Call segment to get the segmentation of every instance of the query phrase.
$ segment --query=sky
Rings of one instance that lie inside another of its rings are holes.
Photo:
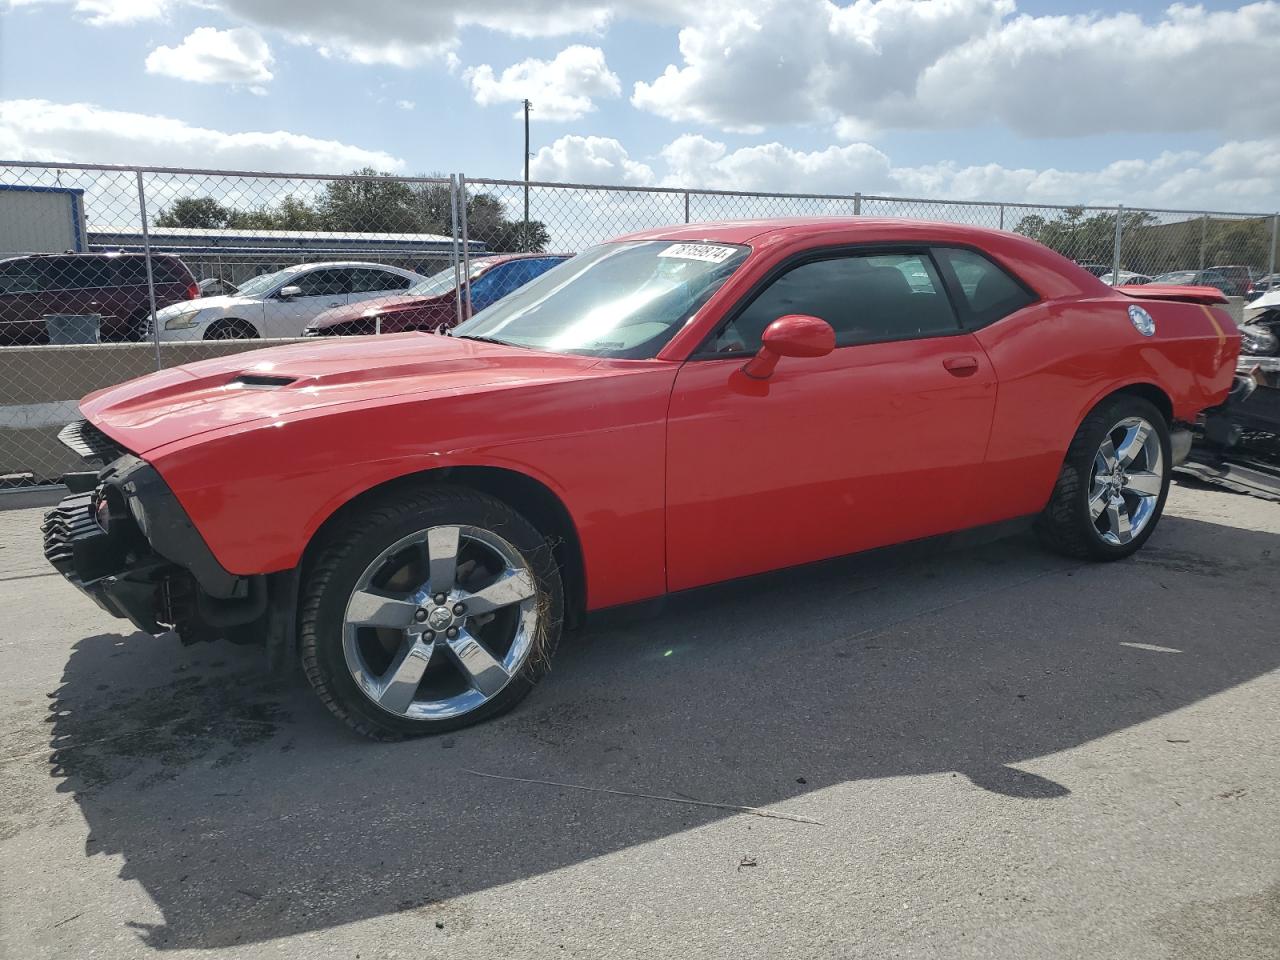
[[[1269,212],[1280,206],[1280,3],[1169,5],[1138,2],[1105,9],[1058,0],[752,0],[631,0],[489,0],[464,4],[408,0],[0,0],[0,161],[26,159],[339,173],[366,166],[404,174],[464,172],[471,177],[520,177],[522,170],[521,98],[533,100],[531,172],[534,180],[1091,204]]]

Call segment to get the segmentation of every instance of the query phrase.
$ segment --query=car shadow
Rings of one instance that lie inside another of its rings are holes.
[[[880,778],[953,772],[1014,802],[1051,803],[1073,789],[1016,766],[1155,718],[1277,668],[1280,650],[1251,598],[1274,579],[1280,536],[1168,516],[1146,550],[1129,561],[1099,567],[1043,555],[1027,537],[956,552],[921,549],[832,562],[679,596],[659,616],[625,611],[600,620],[561,647],[552,676],[514,713],[468,731],[400,744],[364,743],[333,721],[301,680],[266,675],[260,651],[223,645],[184,648],[168,637],[99,635],[77,642],[52,702],[52,773],[77,802],[90,830],[84,852],[122,857],[121,877],[138,881],[158,906],[163,923],[137,926],[142,941],[154,948],[211,948],[261,941],[400,911],[429,910],[456,925],[469,922],[459,896],[558,869],[736,814],[715,804],[760,808],[804,821],[810,791]],[[822,830],[821,824],[770,820],[768,830]]]

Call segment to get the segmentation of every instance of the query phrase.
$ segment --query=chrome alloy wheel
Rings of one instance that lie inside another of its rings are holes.
[[[496,696],[525,665],[539,625],[536,584],[528,563],[511,543],[489,530],[472,526],[435,526],[404,537],[380,553],[358,579],[346,606],[343,640],[345,662],[363,693],[383,710],[400,717],[429,720],[452,718],[471,712]]]
[[[1090,515],[1099,534],[1106,543],[1123,546],[1140,534],[1154,515],[1163,486],[1164,464],[1159,434],[1151,424],[1139,417],[1128,417],[1116,424],[1108,433],[1095,456],[1091,474],[1088,503]]]

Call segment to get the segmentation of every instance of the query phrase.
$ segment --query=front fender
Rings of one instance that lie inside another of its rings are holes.
[[[317,530],[345,504],[383,484],[452,467],[491,467],[528,476],[558,496],[578,531],[589,590],[588,609],[657,596],[665,591],[664,463],[666,409],[675,366],[663,365],[612,378],[606,387],[595,379],[426,398],[410,395],[391,398],[375,406],[321,407],[286,418],[230,426],[156,448],[146,454],[174,492],[225,570],[240,576],[294,569]]]

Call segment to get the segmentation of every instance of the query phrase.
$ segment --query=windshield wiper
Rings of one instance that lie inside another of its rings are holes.
[[[508,346],[516,345],[507,341],[492,337],[476,335],[460,334],[451,334],[449,335],[462,339],[467,339],[475,341]]]

